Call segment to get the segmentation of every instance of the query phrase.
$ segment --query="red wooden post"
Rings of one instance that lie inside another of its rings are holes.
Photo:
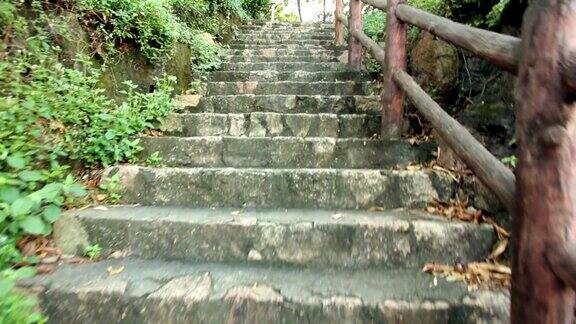
[[[566,85],[563,69],[567,64],[567,54],[576,50],[576,0],[532,0],[524,19],[517,91],[518,110],[517,117],[519,152],[520,163],[517,172],[517,207],[514,228],[512,300],[511,309],[512,323],[573,323],[576,296],[573,289],[576,285],[576,90]]]
[[[407,59],[406,47],[407,33],[407,28],[406,24],[399,20],[396,15],[396,9],[398,5],[406,2],[406,0],[388,0],[386,35],[385,56],[386,65],[384,75],[384,87],[381,96],[383,105],[382,134],[383,138],[397,138],[401,135],[403,119],[403,114],[404,94],[395,83],[393,76],[395,71],[400,70],[406,71]]]
[[[352,36],[352,30],[362,30],[362,9],[363,3],[359,0],[350,0],[349,32],[349,37],[348,60],[351,67],[356,69],[360,69],[362,65],[362,46],[360,42],[356,38]]]
[[[338,17],[344,13],[344,4],[343,0],[336,0],[335,7],[335,37],[337,45],[344,45],[344,26],[342,22],[338,19],[336,18]]]

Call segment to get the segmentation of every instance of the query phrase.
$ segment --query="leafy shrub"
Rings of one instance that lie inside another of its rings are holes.
[[[365,34],[371,38],[376,41],[382,41],[384,40],[386,24],[386,14],[380,10],[374,9],[364,14],[363,19],[363,30]]]
[[[192,69],[201,74],[203,72],[219,68],[221,64],[220,53],[220,46],[215,43],[210,35],[205,33],[197,34],[193,36],[190,43],[192,56]]]
[[[77,199],[86,195],[86,191],[82,185],[75,182],[70,165],[72,161],[77,161],[88,167],[98,167],[136,159],[136,155],[141,149],[131,137],[148,128],[153,127],[174,108],[171,98],[173,78],[163,77],[157,80],[156,89],[153,93],[138,93],[132,83],[126,83],[126,101],[120,104],[104,96],[104,90],[98,86],[99,69],[92,67],[88,60],[77,60],[82,71],[66,67],[58,62],[58,49],[53,46],[41,24],[16,15],[2,22],[10,25],[0,32],[0,39],[7,40],[13,37],[19,41],[15,51],[9,42],[5,42],[2,47],[8,50],[0,54],[0,116],[0,323],[21,323],[44,322],[43,318],[32,311],[35,302],[13,291],[14,281],[25,274],[27,270],[9,268],[13,262],[23,263],[23,259],[14,246],[16,241],[24,235],[50,235],[53,222],[59,218],[62,208],[74,205]],[[15,26],[29,26],[26,28],[12,28]],[[24,263],[34,264],[34,259]]]
[[[271,0],[243,0],[242,6],[244,9],[252,18],[261,20],[269,18],[271,13],[271,6],[272,4]]]
[[[163,0],[77,0],[80,10],[84,12],[85,22],[93,27],[109,51],[114,52],[115,46],[125,43],[138,45],[143,55],[150,60],[153,61],[169,51],[174,43],[180,38],[184,31],[182,24],[173,14],[170,2]]]

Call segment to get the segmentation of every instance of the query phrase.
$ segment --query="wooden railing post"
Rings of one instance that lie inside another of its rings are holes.
[[[407,63],[406,43],[407,37],[407,26],[396,15],[396,10],[398,5],[407,2],[404,0],[388,0],[386,35],[385,56],[386,64],[384,74],[384,87],[381,96],[383,105],[382,128],[382,134],[383,138],[396,138],[400,137],[402,130],[403,116],[404,94],[396,84],[393,77],[395,72],[399,70],[405,71]]]
[[[519,65],[519,73],[516,90],[518,103],[517,122],[520,164],[517,170],[517,210],[514,220],[513,273],[511,315],[512,323],[573,323],[574,317],[576,278],[576,90],[566,85],[562,70],[566,65],[567,54],[576,50],[576,0],[532,0],[524,19]]]
[[[342,22],[338,19],[336,18],[342,15],[343,15],[344,9],[344,4],[343,0],[336,0],[335,7],[335,34],[336,44],[339,45],[344,45],[344,26]]]
[[[361,31],[363,27],[362,24],[362,9],[363,3],[359,0],[350,0],[350,6],[349,25],[348,23],[349,31],[349,39],[348,58],[348,62],[351,67],[355,69],[360,69],[362,65],[362,45],[356,37],[352,36],[355,30],[359,30]]]

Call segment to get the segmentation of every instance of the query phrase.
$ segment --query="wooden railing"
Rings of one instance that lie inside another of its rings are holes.
[[[489,189],[495,194],[514,216],[513,280],[512,293],[512,323],[572,323],[574,318],[576,278],[576,0],[548,0],[532,1],[524,17],[522,39],[460,24],[407,5],[405,0],[350,0],[350,14],[345,19],[343,0],[336,0],[336,43],[344,45],[344,27],[348,28],[348,62],[351,67],[360,69],[362,65],[362,47],[366,48],[373,58],[384,66],[382,101],[382,137],[397,138],[401,136],[404,108],[404,96],[408,97],[423,117],[427,119],[439,136]],[[519,153],[518,182],[512,172],[477,141],[464,126],[445,112],[413,79],[406,71],[407,61],[406,43],[408,25],[419,27],[446,41],[486,60],[506,71],[518,75],[517,88],[517,126]],[[362,32],[362,3],[384,10],[387,14],[386,36],[384,49]]]

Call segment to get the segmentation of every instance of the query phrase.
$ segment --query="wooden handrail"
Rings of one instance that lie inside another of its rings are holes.
[[[372,57],[381,64],[384,65],[385,63],[385,53],[383,48],[381,47],[373,40],[362,31],[360,30],[350,31],[351,34],[359,40],[362,45],[368,49]],[[342,15],[337,15],[336,20],[341,22],[348,29],[348,24],[345,17]]]
[[[362,45],[358,39],[354,35],[356,31],[361,31],[363,27],[362,20],[362,11],[363,3],[359,0],[350,0],[350,11],[348,24],[348,28],[352,37],[349,37],[348,42],[349,43],[348,50],[348,62],[351,67],[355,69],[361,69],[362,65],[363,58],[362,51]]]
[[[576,0],[531,1],[524,17],[521,39],[463,25],[409,6],[405,0],[360,0],[365,3],[386,11],[387,16],[383,103],[383,135],[397,136],[396,130],[401,130],[404,93],[413,102],[420,114],[426,118],[440,137],[473,172],[499,199],[514,216],[512,269],[511,320],[513,324],[530,322],[539,323],[572,323],[574,319],[576,280],[576,52]],[[469,51],[518,76],[516,89],[518,109],[516,114],[520,165],[516,168],[518,178],[470,134],[468,130],[443,110],[404,70],[406,63],[406,27],[409,23],[423,29],[446,41]],[[366,46],[357,30],[353,36]],[[392,130],[392,134],[387,134],[386,129]]]
[[[520,47],[520,39],[518,38],[472,27],[463,24],[457,23],[445,18],[437,16],[404,4],[400,4],[395,12],[398,18],[405,22],[427,31],[448,42],[465,49],[507,71],[513,73],[517,73],[518,63],[518,51]]]
[[[428,120],[443,141],[447,143],[450,147],[484,184],[488,186],[510,211],[514,211],[515,201],[515,176],[510,170],[495,157],[479,142],[474,137],[466,128],[448,114],[404,71],[395,71],[394,76],[394,80],[398,85],[407,95],[421,114]]]

